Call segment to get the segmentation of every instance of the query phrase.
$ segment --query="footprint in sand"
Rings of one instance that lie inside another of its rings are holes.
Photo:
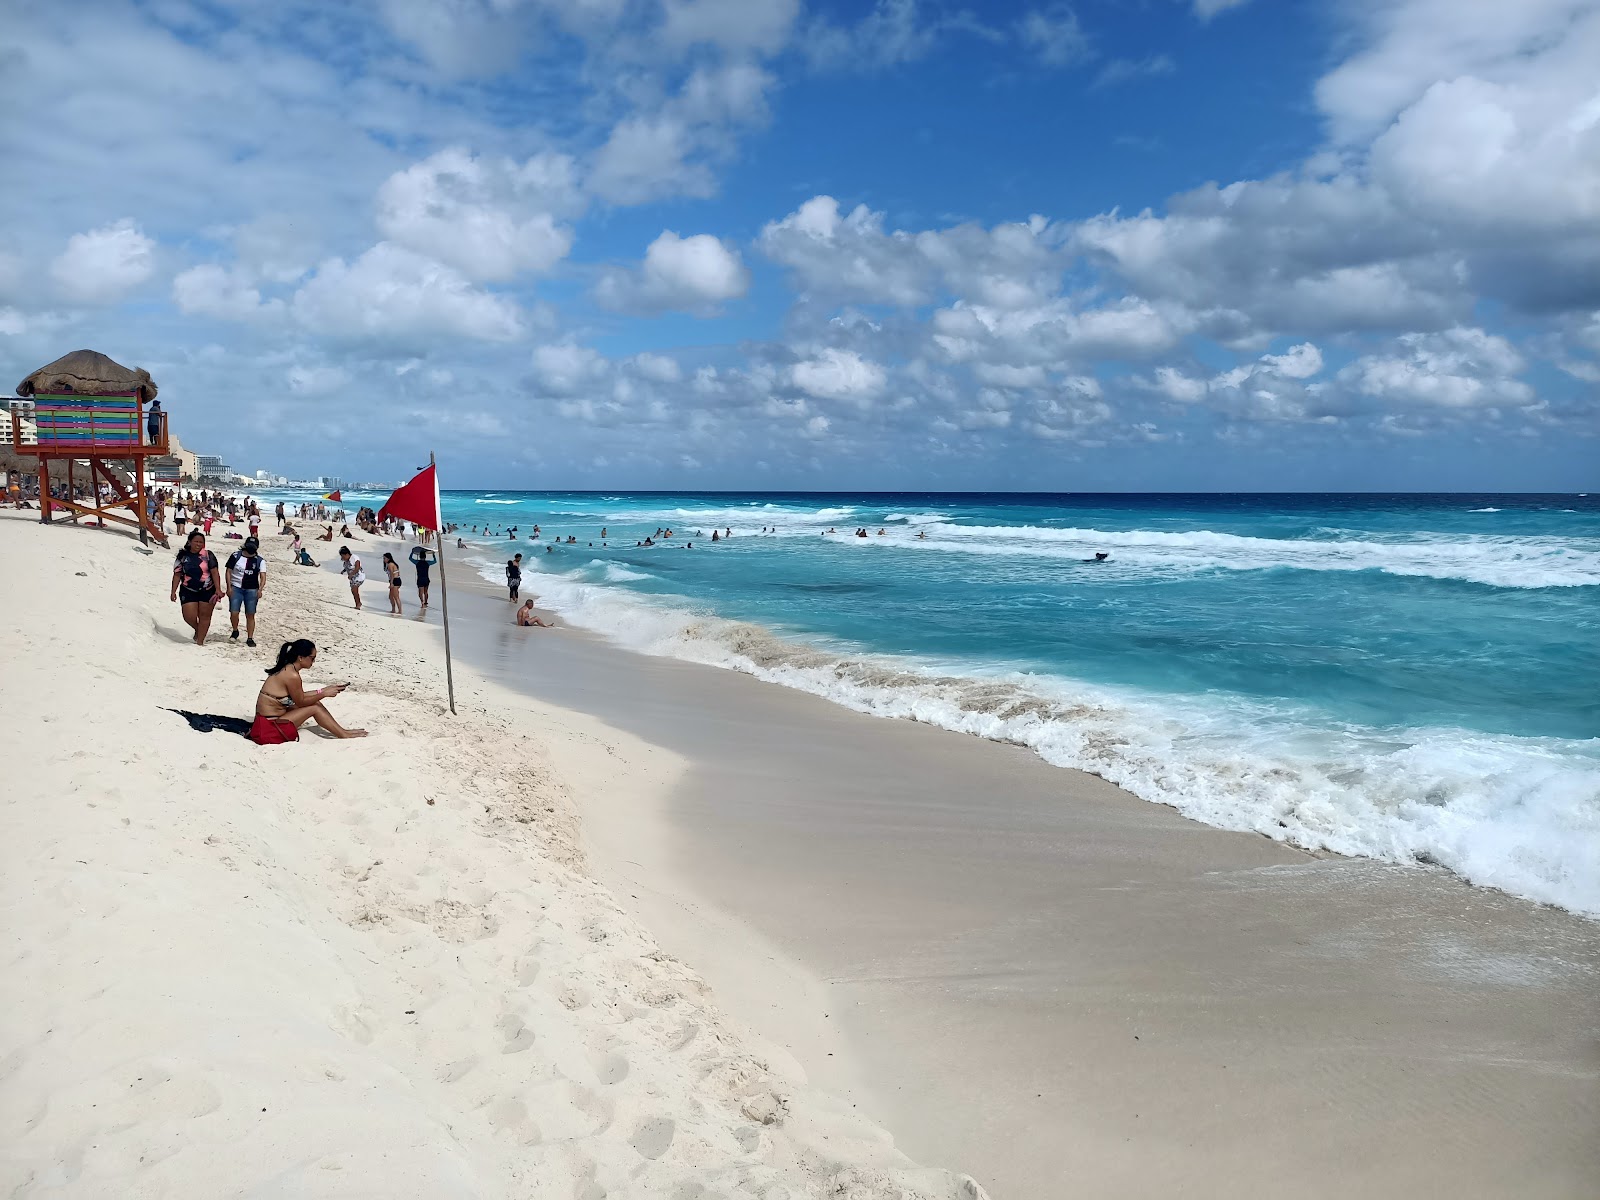
[[[760,1128],[753,1126],[742,1126],[734,1130],[734,1136],[741,1149],[747,1154],[755,1154],[760,1147],[762,1139]]]
[[[562,989],[558,997],[559,1002],[568,1009],[573,1011],[587,1006],[591,1000],[591,996],[587,989],[579,985],[568,985]]]
[[[474,1055],[470,1055],[446,1064],[439,1069],[436,1076],[441,1083],[453,1083],[464,1077],[478,1064],[478,1058]]]
[[[642,1156],[648,1159],[659,1159],[669,1148],[675,1135],[675,1123],[671,1118],[658,1117],[645,1120],[635,1132],[630,1141],[635,1150]]]
[[[536,1144],[542,1140],[539,1128],[532,1119],[524,1103],[512,1097],[502,1097],[492,1103],[487,1112],[488,1121],[496,1130],[511,1137],[521,1145],[527,1146]]]
[[[590,1055],[590,1064],[599,1083],[605,1086],[614,1086],[627,1078],[630,1072],[630,1063],[623,1054],[614,1053],[595,1053]]]
[[[505,1013],[498,1019],[497,1025],[505,1039],[501,1049],[501,1054],[513,1054],[527,1050],[533,1045],[535,1038],[533,1031],[527,1027],[522,1018],[513,1013]]]

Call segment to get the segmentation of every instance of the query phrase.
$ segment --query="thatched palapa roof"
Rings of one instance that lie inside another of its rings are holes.
[[[146,401],[153,399],[159,390],[147,371],[141,368],[126,368],[103,354],[90,350],[77,350],[35,371],[18,384],[16,391],[19,396],[62,394],[97,395],[124,394],[138,390]]]

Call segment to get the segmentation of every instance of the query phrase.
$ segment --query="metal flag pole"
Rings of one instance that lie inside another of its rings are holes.
[[[434,467],[435,509],[441,528],[435,531],[440,543],[438,551],[447,677],[447,685],[450,713],[456,714],[453,685],[453,676],[448,615],[448,598],[447,575],[445,560],[445,543],[447,539],[443,528],[444,523],[434,454],[430,452],[430,467]]]

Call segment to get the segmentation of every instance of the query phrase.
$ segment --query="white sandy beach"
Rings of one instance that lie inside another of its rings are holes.
[[[503,596],[456,571],[457,718],[445,712],[438,620],[391,619],[380,583],[358,617],[337,574],[289,567],[275,538],[256,651],[228,639],[224,612],[200,649],[165,596],[170,555],[119,535],[0,514],[8,723],[0,1045],[0,1186],[6,1196],[787,1197],[1327,1196],[1520,1195],[1577,1200],[1595,1193],[1600,943],[1594,922],[1425,872],[1323,856],[1204,826],[1022,750],[905,722],[878,721],[744,675],[617,650],[578,630],[515,630]],[[312,683],[353,682],[329,707],[372,738],[261,748],[229,733],[197,733],[171,709],[246,716],[273,648],[296,635],[324,648]],[[386,542],[353,542],[372,578]]]
[[[799,1066],[727,1018],[697,973],[669,956],[586,870],[574,798],[586,780],[555,776],[536,737],[539,706],[457,666],[458,717],[447,715],[435,631],[385,616],[382,586],[368,587],[369,612],[357,617],[337,577],[288,567],[269,537],[270,578],[256,651],[228,639],[224,611],[206,648],[194,648],[165,587],[171,555],[110,532],[38,525],[33,512],[0,517],[7,720],[0,742],[5,761],[3,1030],[0,1034],[0,1192],[9,1197],[714,1197],[978,1197],[983,1189],[965,1177],[912,1164],[853,1102],[808,1085]],[[332,706],[341,721],[373,730],[368,740],[342,743],[307,732],[295,746],[262,748],[226,732],[198,733],[170,709],[245,716],[278,641],[308,635],[324,649],[316,682],[352,682]],[[652,765],[632,785],[669,788],[682,770],[666,753],[640,746]],[[560,737],[583,737],[584,719],[573,714]]]

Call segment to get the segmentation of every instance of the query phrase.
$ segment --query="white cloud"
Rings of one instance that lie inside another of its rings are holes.
[[[887,382],[886,371],[878,364],[864,358],[852,351],[828,347],[812,358],[795,363],[790,369],[790,380],[794,386],[812,396],[822,399],[867,402],[881,394]]]
[[[493,160],[476,157],[460,147],[450,147],[389,177],[378,191],[377,227],[390,240],[459,270],[469,279],[480,282],[509,280],[525,272],[546,272],[568,254],[573,242],[573,230],[557,221],[554,211],[572,211],[580,207],[573,159],[563,154],[540,154],[518,164],[508,159]]]
[[[172,292],[173,300],[181,311],[189,315],[208,316],[231,320],[244,320],[280,311],[284,308],[281,300],[264,301],[260,289],[253,285],[246,274],[214,264],[202,264],[180,273],[174,278]]]
[[[1158,368],[1151,379],[1137,381],[1146,388],[1182,405],[1205,402],[1209,407],[1235,419],[1254,421],[1289,421],[1328,420],[1332,415],[1325,401],[1324,387],[1305,382],[1323,371],[1324,361],[1320,349],[1310,342],[1294,345],[1282,354],[1268,354],[1207,378],[1192,377],[1170,366]]]
[[[1083,30],[1074,10],[1067,4],[1056,4],[1047,8],[1030,10],[1017,22],[1017,34],[1022,44],[1044,63],[1056,66],[1074,65],[1091,57],[1093,52],[1088,36]]]
[[[519,309],[511,300],[476,288],[457,270],[393,243],[379,242],[350,264],[341,258],[327,259],[293,297],[291,308],[295,319],[308,330],[343,338],[461,337],[486,341],[510,341],[522,336],[524,325]]]
[[[71,318],[66,314],[54,312],[32,310],[26,311],[10,306],[0,306],[0,336],[19,338],[49,334],[71,323]]]
[[[987,306],[960,303],[934,313],[932,340],[950,361],[1053,364],[1109,358],[1140,359],[1172,349],[1184,331],[1164,312],[1141,300],[1124,300],[1096,309],[1078,311],[1068,301],[1059,299],[1029,308],[1002,310]]]
[[[151,277],[155,268],[155,242],[144,234],[131,218],[124,219],[69,238],[66,249],[50,263],[50,273],[59,293],[69,300],[92,304],[113,303]]]
[[[1557,311],[1600,303],[1600,98],[1592,65],[1600,59],[1600,6],[1592,0],[1535,0],[1515,5],[1489,0],[1406,0],[1402,3],[1352,5],[1354,53],[1319,84],[1318,97],[1336,142],[1295,172],[1218,187],[1209,185],[1173,199],[1165,216],[1106,214],[1078,226],[1074,246],[1145,297],[1177,300],[1195,311],[1199,329],[1238,339],[1287,332],[1448,328],[1468,318],[1485,296],[1528,312]]]
[[[679,382],[682,378],[682,371],[678,361],[669,357],[642,351],[626,361],[636,374],[645,379],[658,383],[670,384]]]
[[[1437,407],[1455,410],[1499,406],[1521,407],[1535,402],[1534,389],[1517,377],[1526,366],[1523,357],[1505,338],[1474,328],[1457,328],[1434,334],[1408,334],[1398,339],[1397,354],[1364,356],[1338,372],[1339,383],[1361,394],[1404,406]]]
[[[687,161],[695,148],[689,129],[681,119],[667,114],[631,117],[619,122],[596,154],[590,171],[590,184],[598,195],[621,204],[637,204],[660,195],[708,196],[714,189],[714,178],[706,164]]]
[[[661,36],[668,45],[678,47],[707,43],[729,50],[773,53],[785,43],[800,9],[800,0],[665,0],[665,15]]]
[[[1183,403],[1194,403],[1204,398],[1208,390],[1208,385],[1205,380],[1189,377],[1178,370],[1169,366],[1164,366],[1157,369],[1154,375],[1153,388],[1170,399]]]
[[[1285,377],[1296,379],[1303,379],[1316,375],[1322,370],[1324,363],[1322,354],[1316,345],[1306,342],[1292,347],[1283,355],[1263,355],[1260,361],[1268,368]]]
[[[396,35],[412,44],[431,64],[447,74],[465,76],[491,76],[514,65],[526,37],[530,34],[528,6],[498,3],[493,0],[456,0],[443,4],[422,0],[380,0],[378,9]]]
[[[535,377],[545,391],[557,396],[570,396],[599,385],[610,373],[610,363],[603,355],[589,347],[569,342],[540,346],[534,351],[532,362]]]
[[[1355,52],[1316,84],[1316,98],[1339,140],[1349,142],[1376,135],[1435,85],[1471,77],[1502,82],[1515,78],[1525,85],[1554,66],[1562,77],[1592,78],[1593,56],[1584,57],[1597,13],[1591,0],[1406,0],[1400,3],[1350,4],[1342,10],[1352,23]]]
[[[350,377],[345,369],[335,366],[311,366],[297,365],[288,370],[286,380],[290,391],[300,395],[323,395],[331,393],[346,385]]]
[[[749,286],[749,273],[735,249],[707,233],[685,237],[666,230],[651,243],[640,267],[635,271],[614,270],[603,276],[596,290],[598,300],[612,308],[648,312],[675,310],[709,314],[721,304],[744,295]]]
[[[830,296],[841,296],[906,305],[925,303],[932,296],[932,278],[926,262],[917,252],[909,234],[885,234],[882,215],[859,205],[847,216],[841,217],[837,201],[829,196],[816,196],[784,219],[766,225],[758,242],[764,254],[792,270],[802,287]]]
[[[1202,21],[1206,21],[1221,13],[1245,5],[1250,0],[1192,0],[1193,11]]]
[[[807,201],[791,214],[764,227],[757,244],[764,255],[790,269],[798,283],[812,296],[908,306],[924,305],[946,294],[999,308],[1016,308],[1039,303],[1057,289],[1063,265],[1057,230],[1041,217],[987,228],[972,224],[919,232],[885,231],[885,215],[860,205],[843,216],[834,197],[822,195]]]
[[[803,48],[812,65],[824,69],[881,69],[917,60],[931,52],[943,31],[944,23],[924,12],[918,0],[878,0],[872,10],[853,26],[842,26],[821,18],[814,19],[805,30]]]
[[[678,94],[652,110],[632,114],[617,122],[591,162],[586,185],[595,195],[617,204],[636,204],[671,195],[708,196],[715,191],[716,181],[712,166],[732,153],[732,129],[763,124],[768,116],[764,93],[775,82],[770,74],[748,63],[733,63],[714,68],[699,68],[690,76]]]
[[[1171,74],[1176,70],[1176,63],[1170,55],[1162,53],[1135,59],[1118,58],[1109,62],[1097,73],[1093,87],[1107,87],[1144,78],[1149,78]]]

